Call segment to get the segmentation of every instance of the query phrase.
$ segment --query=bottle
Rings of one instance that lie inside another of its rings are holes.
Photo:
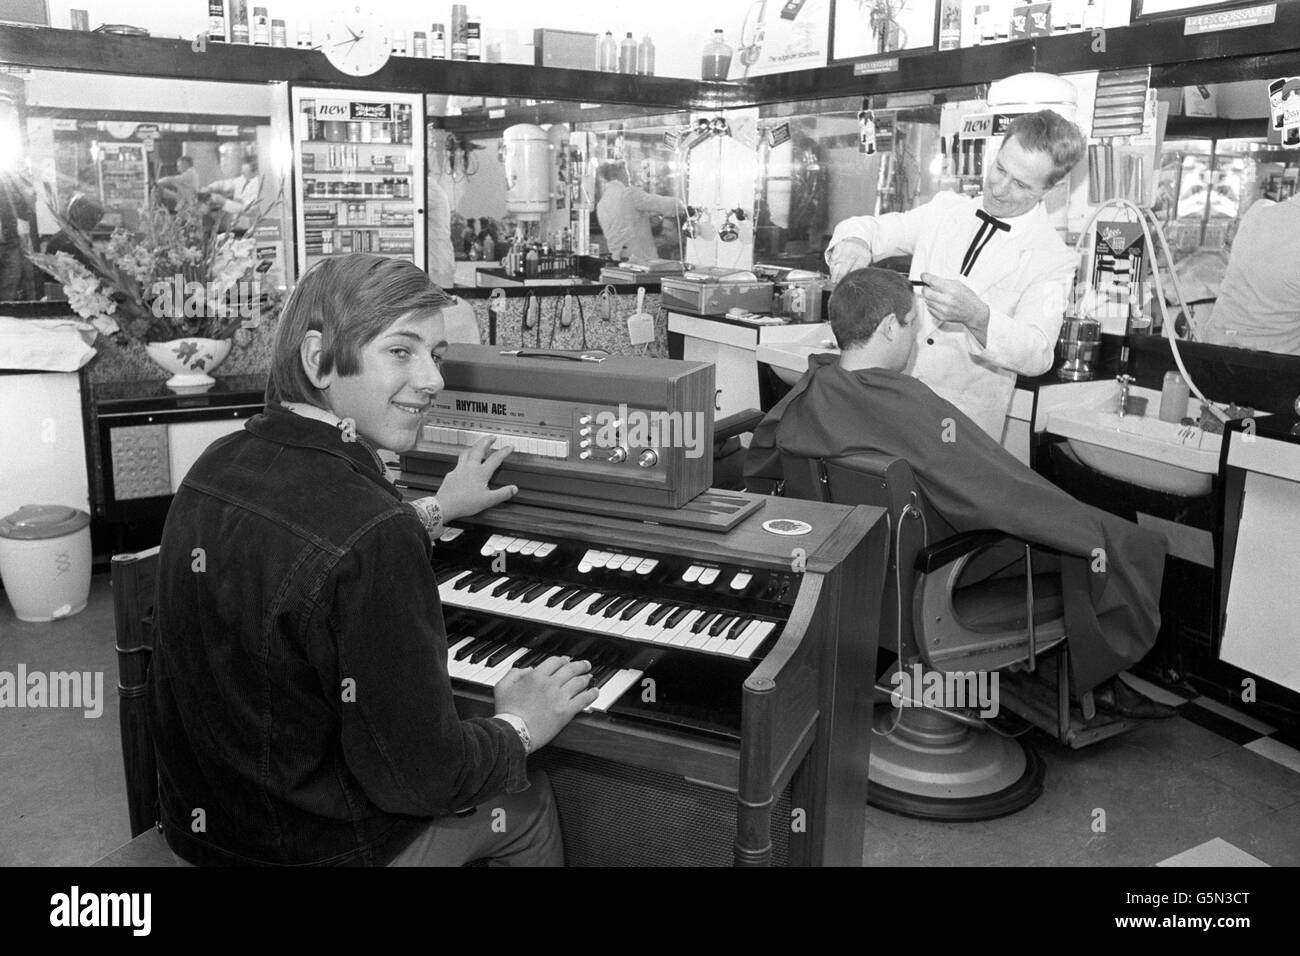
[[[209,0],[209,22],[207,35],[209,42],[225,42],[227,38],[226,33],[226,26],[224,0]]]
[[[246,0],[230,0],[230,18],[231,22],[230,29],[231,42],[249,44],[249,32],[247,6]]]
[[[646,34],[640,43],[637,50],[637,62],[636,73],[640,75],[653,76],[655,67],[655,48],[650,35]]]
[[[704,48],[702,58],[702,80],[726,80],[729,72],[733,49],[727,43],[722,29],[714,29],[712,38]]]
[[[1177,424],[1187,415],[1190,392],[1188,384],[1177,371],[1168,371],[1164,377],[1158,416],[1160,420]]]
[[[399,30],[394,30],[392,34],[391,45],[391,53],[396,56],[405,56],[407,52],[407,36],[405,31]]]
[[[600,43],[599,50],[599,70],[603,72],[617,72],[618,66],[618,48],[611,31],[607,31]]]
[[[938,50],[945,50],[957,49],[960,45],[961,33],[961,15],[960,0],[944,0],[942,11]]]
[[[539,270],[540,258],[536,247],[530,247],[524,259],[525,273],[525,277],[537,277]]]
[[[254,45],[270,45],[270,25],[266,7],[253,7],[253,16],[252,34]]]
[[[631,32],[627,32],[619,47],[618,72],[628,74],[636,73],[637,57],[637,44]]]
[[[423,31],[414,31],[413,35],[412,52],[412,56],[416,58],[428,58],[429,54],[427,34]]]
[[[283,48],[287,46],[287,34],[285,21],[281,19],[273,19],[271,22],[271,46]]]
[[[452,8],[450,36],[449,41],[452,60],[466,60],[467,56],[466,25],[467,14],[465,4],[454,4]]]
[[[297,35],[297,47],[300,49],[309,49],[313,46],[311,25],[309,21],[304,21],[300,20]]]
[[[432,23],[431,32],[429,56],[436,59],[447,59],[446,35],[443,23]]]
[[[467,15],[465,28],[466,34],[466,59],[470,61],[481,61],[483,57],[481,22],[477,15]]]

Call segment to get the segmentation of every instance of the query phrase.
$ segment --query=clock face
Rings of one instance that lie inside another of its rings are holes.
[[[324,34],[322,46],[324,54],[338,70],[353,77],[373,74],[383,67],[391,56],[392,44],[391,31],[367,8],[357,5],[349,5],[344,13],[330,21]]]

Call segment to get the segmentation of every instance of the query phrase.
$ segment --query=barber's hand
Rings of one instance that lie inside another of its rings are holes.
[[[462,451],[456,467],[446,475],[437,492],[437,497],[445,524],[458,518],[475,514],[485,509],[507,501],[518,492],[517,486],[511,485],[495,489],[488,489],[488,483],[500,465],[513,449],[507,446],[488,454],[493,438],[488,436]]]
[[[873,260],[872,250],[864,241],[857,239],[843,239],[830,248],[827,255],[832,280],[837,282],[849,272],[870,266]]]
[[[967,326],[981,343],[985,343],[990,312],[989,307],[967,286],[959,280],[944,278],[926,272],[921,278],[925,282],[924,297],[929,313],[939,322],[957,323]]]
[[[600,692],[591,686],[591,664],[585,660],[573,661],[566,657],[552,656],[531,669],[513,669],[494,687],[495,712],[513,714],[523,719],[527,726],[534,751],[543,746],[555,737],[571,719],[598,698]]]

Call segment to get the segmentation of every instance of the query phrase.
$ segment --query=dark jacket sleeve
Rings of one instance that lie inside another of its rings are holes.
[[[313,648],[313,654],[335,655],[336,663],[323,661],[322,673],[336,672],[341,703],[343,755],[348,766],[375,804],[388,812],[418,816],[436,816],[474,806],[504,791],[513,792],[527,788],[524,748],[515,731],[506,722],[488,717],[461,721],[456,712],[446,666],[447,644],[443,617],[425,532],[412,513],[386,517],[362,535],[336,566],[332,599],[320,609],[328,615],[328,626],[315,632],[328,634],[329,646]]]

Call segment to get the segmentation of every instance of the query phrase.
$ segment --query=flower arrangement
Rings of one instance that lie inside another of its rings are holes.
[[[869,10],[868,18],[872,35],[877,38],[879,52],[889,52],[900,47],[900,27],[898,18],[907,4],[907,0],[858,0],[859,8]]]
[[[230,339],[242,328],[256,328],[264,314],[273,314],[278,307],[279,290],[262,290],[257,280],[255,242],[250,233],[240,237],[215,225],[198,202],[181,203],[173,212],[160,205],[141,212],[141,228],[137,233],[118,227],[102,247],[60,212],[52,187],[46,184],[46,203],[78,253],[28,253],[29,259],[60,282],[72,309],[105,336],[120,334],[124,340],[144,345],[187,337]]]

